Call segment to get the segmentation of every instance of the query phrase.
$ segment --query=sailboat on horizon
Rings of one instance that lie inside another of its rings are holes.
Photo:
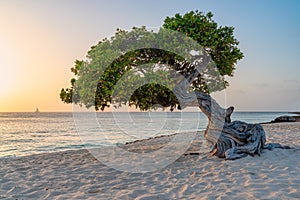
[[[38,108],[36,108],[35,113],[39,113],[40,112]]]

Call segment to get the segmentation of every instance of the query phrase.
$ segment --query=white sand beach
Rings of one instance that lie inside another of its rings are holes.
[[[214,157],[209,156],[207,148],[199,148],[200,142],[195,140],[185,156],[184,154],[174,162],[167,166],[154,172],[142,173],[133,173],[116,170],[98,161],[86,150],[78,150],[44,154],[39,154],[23,157],[0,160],[0,199],[133,199],[146,200],[159,199],[163,200],[168,199],[300,199],[300,122],[295,123],[263,124],[269,142],[277,142],[297,149],[275,149],[271,151],[265,150],[261,156],[248,157],[232,161],[228,161]],[[132,151],[140,152],[159,148],[173,136],[169,136],[134,142],[124,146]],[[190,155],[194,152],[200,152],[200,155]]]

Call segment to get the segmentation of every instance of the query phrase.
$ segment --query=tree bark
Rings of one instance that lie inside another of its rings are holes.
[[[209,121],[204,136],[211,145],[211,153],[218,157],[232,160],[244,157],[248,155],[260,155],[263,149],[284,148],[290,148],[288,147],[284,147],[279,144],[266,144],[266,136],[262,125],[258,124],[250,124],[240,121],[233,121],[232,123],[230,117],[235,107],[230,107],[226,109],[222,108],[210,95],[199,92],[192,92],[188,93],[185,86],[189,83],[187,81],[185,84],[181,83],[173,90],[179,100],[181,108],[198,105],[202,112],[207,116]]]

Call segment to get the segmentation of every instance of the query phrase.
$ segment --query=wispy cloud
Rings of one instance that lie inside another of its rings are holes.
[[[247,92],[244,90],[236,90],[233,92],[237,94],[241,94],[245,95]]]
[[[283,80],[284,83],[292,83],[290,84],[300,83],[300,80],[292,79],[288,79],[290,80]]]
[[[256,83],[255,85],[256,87],[265,88],[270,86],[270,84],[266,83]]]

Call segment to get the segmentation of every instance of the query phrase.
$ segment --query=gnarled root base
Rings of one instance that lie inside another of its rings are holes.
[[[265,132],[260,124],[248,124],[244,122],[238,121],[227,123],[225,121],[223,129],[219,129],[212,123],[209,124],[205,133],[207,140],[213,144],[212,154],[217,156],[221,158],[232,159],[236,159],[244,157],[248,155],[256,155],[254,154],[260,155],[263,147],[264,147],[266,141]]]
[[[231,118],[230,117],[234,109],[232,106],[226,109],[222,108],[210,95],[199,92],[193,92],[196,96],[199,107],[202,111],[209,119],[209,123],[204,135],[207,140],[212,145],[211,151],[212,155],[218,156],[218,157],[232,160],[244,157],[248,155],[252,156],[261,154],[263,149],[267,149],[271,150],[277,148],[288,149],[289,147],[278,144],[266,144],[266,136],[262,125],[258,124],[249,124],[245,122],[239,121],[235,121],[231,122]],[[181,99],[183,103],[186,103],[186,105],[191,104],[192,100],[188,93],[182,93],[178,92],[177,94],[182,94]]]
[[[259,124],[248,124],[244,122],[239,121],[235,121],[230,123],[225,123],[223,130],[216,131],[216,129],[208,127],[205,133],[207,140],[213,143],[211,151],[212,155],[215,155],[219,157],[232,160],[244,157],[248,155],[254,156],[255,155],[260,155],[263,149],[271,150],[275,148],[287,149],[291,147],[283,146],[277,143],[271,144],[272,143],[266,144],[266,138],[265,133],[263,127]],[[210,137],[217,134],[218,138],[214,144],[214,137]]]

